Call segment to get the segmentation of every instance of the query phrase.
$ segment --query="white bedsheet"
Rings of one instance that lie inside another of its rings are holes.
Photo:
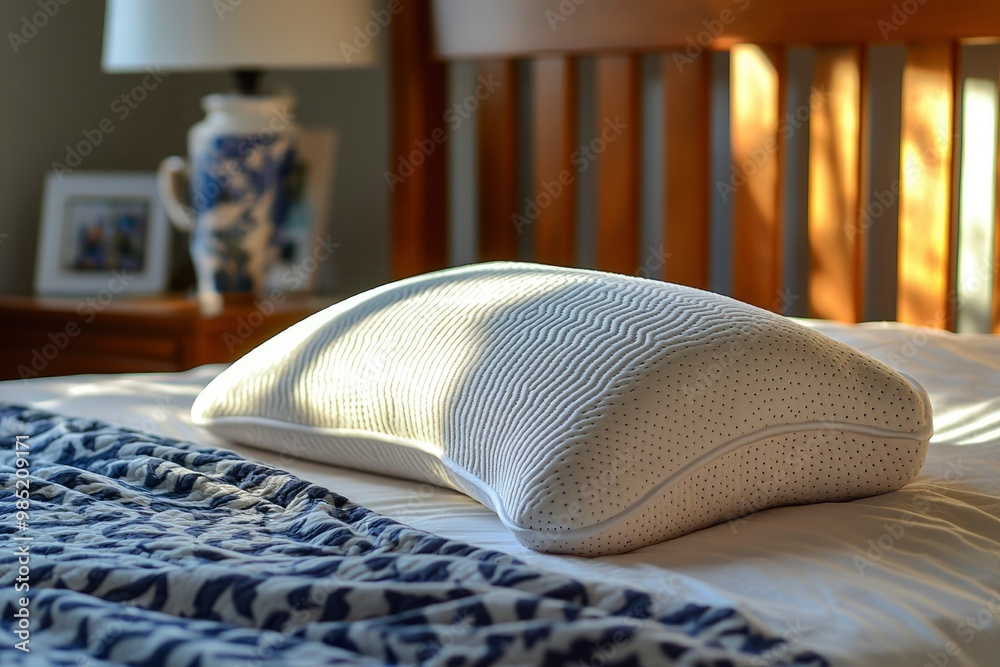
[[[71,377],[0,383],[0,401],[28,404],[57,412],[94,417],[178,438],[220,445],[289,470],[389,516],[429,531],[509,553],[534,564],[580,577],[619,581],[668,598],[678,595],[735,606],[791,640],[792,651],[810,647],[839,665],[893,667],[1000,667],[1000,337],[955,335],[893,324],[848,326],[826,323],[809,324],[919,379],[934,403],[936,432],[926,465],[916,480],[899,492],[849,503],[777,508],[624,555],[590,559],[539,554],[521,547],[490,511],[457,492],[288,458],[219,441],[191,424],[187,413],[198,392],[221,368],[210,366],[179,374]]]

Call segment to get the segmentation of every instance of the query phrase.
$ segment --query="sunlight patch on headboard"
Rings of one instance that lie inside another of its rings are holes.
[[[990,333],[992,312],[996,210],[998,85],[1000,46],[963,46],[961,50],[960,97],[962,135],[961,139],[957,284],[957,311],[956,330],[960,332]]]

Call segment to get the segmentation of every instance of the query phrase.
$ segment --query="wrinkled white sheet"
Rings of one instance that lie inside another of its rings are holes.
[[[624,555],[589,559],[533,553],[519,545],[488,509],[453,491],[279,456],[219,441],[191,424],[187,413],[198,391],[222,369],[213,365],[178,374],[54,378],[0,383],[0,401],[29,404],[56,412],[93,417],[178,438],[217,444],[286,469],[384,514],[426,530],[506,552],[533,563],[579,577],[619,581],[666,597],[681,594],[702,600],[734,605],[791,639],[793,649],[811,648],[838,665],[892,667],[1000,667],[1000,337],[956,335],[893,324],[844,325],[806,322],[918,379],[931,394],[936,432],[926,465],[916,480],[899,492],[849,503],[777,508]]]

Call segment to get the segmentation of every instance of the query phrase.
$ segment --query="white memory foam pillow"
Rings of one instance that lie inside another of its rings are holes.
[[[386,285],[332,306],[271,339],[224,371],[196,398],[193,420],[221,437],[304,458],[452,487],[491,507],[524,545],[535,550],[591,555],[621,553],[776,505],[846,500],[896,490],[921,468],[932,431],[930,400],[916,383],[849,347],[780,316],[713,293],[652,280],[589,271],[519,263],[489,263],[436,272]]]

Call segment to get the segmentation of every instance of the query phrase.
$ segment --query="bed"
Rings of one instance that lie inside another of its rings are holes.
[[[979,667],[997,664],[1000,647],[1000,355],[995,200],[999,54],[979,38],[1000,37],[1000,13],[983,3],[842,2],[833,5],[733,2],[415,0],[391,5],[395,149],[384,173],[393,202],[393,266],[397,277],[480,260],[524,259],[650,277],[711,289],[788,316],[919,380],[933,403],[935,432],[923,469],[903,490],[851,502],[754,509],[710,528],[620,555],[589,558],[541,553],[523,547],[490,510],[463,494],[430,485],[333,466],[220,440],[191,422],[191,405],[222,367],[206,366],[183,373],[37,379],[0,384],[3,409],[6,485],[16,482],[18,432],[35,428],[32,447],[54,512],[31,519],[79,548],[72,554],[35,542],[33,575],[47,582],[32,603],[33,653],[18,650],[17,542],[3,554],[4,664],[464,664],[921,665]],[[169,472],[135,467],[137,459],[159,461]],[[192,494],[196,479],[209,479],[208,493]]]

